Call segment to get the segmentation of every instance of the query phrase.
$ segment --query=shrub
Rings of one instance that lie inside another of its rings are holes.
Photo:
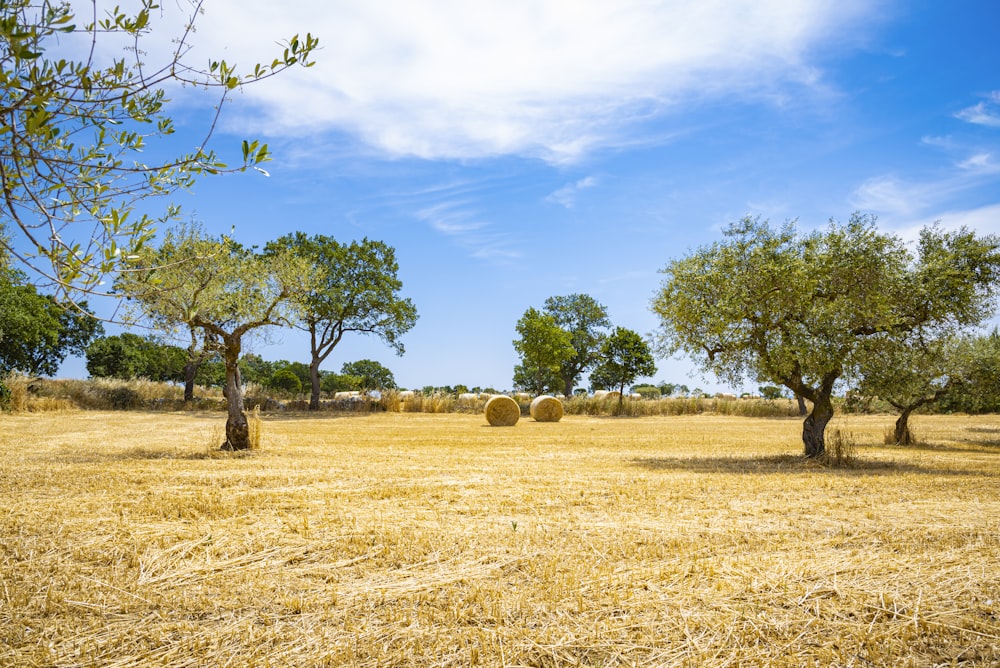
[[[270,386],[275,389],[293,394],[299,394],[302,390],[302,383],[299,377],[289,368],[284,368],[275,372],[270,379]]]

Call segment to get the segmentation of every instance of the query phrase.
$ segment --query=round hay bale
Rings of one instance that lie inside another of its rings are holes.
[[[542,395],[537,397],[531,402],[530,409],[530,414],[533,419],[540,422],[557,422],[564,416],[564,409],[562,403],[557,398],[547,395]]]
[[[520,416],[520,408],[517,402],[513,398],[503,395],[497,395],[490,398],[487,402],[484,409],[486,417],[490,425],[495,426],[512,426],[516,424]]]

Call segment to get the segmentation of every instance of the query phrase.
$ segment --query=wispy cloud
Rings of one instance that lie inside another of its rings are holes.
[[[809,59],[829,44],[844,44],[879,8],[867,1],[704,0],[695,2],[500,0],[471,3],[460,0],[297,0],[293,9],[270,0],[214,0],[199,19],[193,61],[211,54],[245,66],[272,58],[275,39],[308,30],[322,39],[314,68],[290,71],[262,85],[247,87],[244,96],[255,108],[240,117],[246,128],[278,135],[335,131],[345,133],[389,155],[463,159],[508,155],[534,156],[554,163],[576,160],[598,148],[630,143],[630,129],[696,98],[789,100],[823,86],[824,73]]]
[[[577,196],[581,191],[598,185],[598,179],[592,176],[588,176],[577,181],[566,185],[556,190],[546,197],[546,201],[552,202],[560,205],[568,209],[572,209],[575,205]]]
[[[980,102],[975,105],[965,108],[954,115],[961,120],[971,123],[991,127],[1000,127],[1000,91],[995,91],[990,94],[987,100]]]
[[[428,223],[434,229],[449,236],[461,235],[472,231],[481,229],[488,224],[484,221],[478,220],[476,212],[464,208],[467,202],[448,202],[429,207],[415,213],[418,218]]]
[[[496,264],[504,264],[521,256],[512,239],[505,233],[496,231],[491,223],[483,219],[472,203],[466,200],[450,200],[418,210],[415,214],[418,219],[426,223],[434,230],[450,238],[467,251],[471,257]]]

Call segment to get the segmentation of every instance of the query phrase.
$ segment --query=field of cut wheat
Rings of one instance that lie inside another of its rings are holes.
[[[483,415],[404,413],[264,417],[261,449],[244,455],[218,452],[224,418],[218,413],[70,412],[0,416],[0,665],[5,666],[764,666],[983,666],[1000,664],[1000,417],[918,416],[913,425],[923,445],[901,448],[881,444],[890,416],[840,417],[831,426],[848,452],[840,467],[802,459],[799,420],[706,415],[616,418],[569,415],[556,424],[521,419],[515,427],[489,427]]]

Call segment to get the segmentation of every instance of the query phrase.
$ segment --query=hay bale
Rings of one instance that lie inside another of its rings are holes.
[[[493,426],[512,426],[516,424],[520,416],[520,408],[517,402],[513,398],[503,395],[497,395],[492,397],[487,401],[484,411],[489,424]]]
[[[546,395],[537,396],[531,403],[530,408],[530,414],[533,419],[540,422],[557,422],[564,416],[564,409],[560,400],[552,396]]]

